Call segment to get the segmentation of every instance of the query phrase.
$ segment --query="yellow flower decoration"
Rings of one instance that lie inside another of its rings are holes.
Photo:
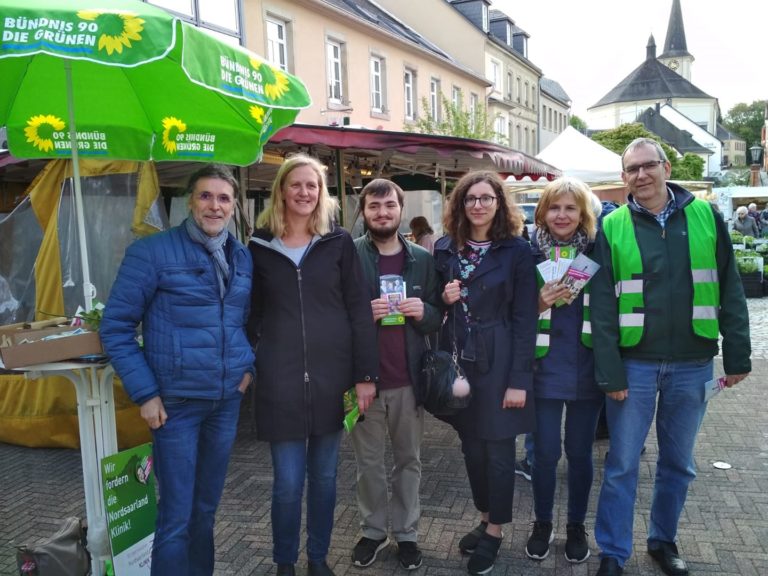
[[[289,89],[289,82],[287,76],[281,71],[276,69],[272,69],[275,77],[275,82],[271,83],[265,84],[265,92],[267,96],[273,100],[276,100],[283,96]]]
[[[289,82],[286,74],[281,70],[270,65],[264,61],[257,58],[251,57],[249,62],[253,68],[257,68],[261,70],[264,81],[264,88],[266,96],[272,100],[276,100],[283,96],[289,89]]]
[[[181,133],[186,131],[187,125],[181,120],[174,117],[167,117],[162,120],[162,123],[164,130],[162,134],[162,144],[164,148],[168,153],[173,154],[177,151],[175,136],[176,133]]]
[[[24,132],[27,138],[27,142],[44,152],[48,152],[53,150],[54,144],[51,137],[42,136],[40,133],[41,128],[49,127],[53,131],[62,131],[65,127],[65,123],[58,117],[51,115],[38,115],[30,118],[27,122],[27,127],[24,128]]]
[[[263,124],[265,113],[265,109],[261,107],[256,105],[252,105],[249,109],[251,115],[259,124]]]
[[[131,41],[140,41],[142,38],[140,34],[144,29],[143,25],[145,21],[132,12],[119,10],[80,10],[77,15],[80,19],[92,21],[105,14],[111,14],[119,17],[122,21],[122,30],[115,34],[102,33],[99,38],[98,45],[98,49],[102,50],[106,49],[108,56],[114,52],[122,53],[124,47],[129,48],[132,46]]]

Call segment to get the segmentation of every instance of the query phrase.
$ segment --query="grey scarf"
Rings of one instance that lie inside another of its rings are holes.
[[[226,290],[226,284],[229,278],[229,267],[224,250],[224,246],[228,237],[228,231],[225,229],[215,237],[208,236],[198,225],[190,215],[184,222],[185,228],[193,242],[203,245],[207,252],[213,257],[215,264],[215,269],[217,276],[221,298],[223,298]]]

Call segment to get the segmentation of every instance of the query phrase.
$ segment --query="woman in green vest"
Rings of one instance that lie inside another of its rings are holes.
[[[539,326],[537,337],[534,389],[537,426],[534,438],[534,454],[532,472],[535,518],[531,535],[526,546],[526,554],[532,559],[543,560],[549,555],[550,545],[554,539],[553,514],[557,466],[564,446],[567,460],[568,486],[568,507],[564,555],[569,562],[584,562],[590,555],[584,524],[593,476],[592,448],[598,417],[605,397],[595,382],[589,313],[589,298],[588,285],[569,304],[570,290],[559,280],[544,281],[539,272]],[[574,258],[580,254],[588,255],[593,248],[596,229],[596,216],[592,207],[593,194],[583,182],[574,178],[559,178],[545,187],[535,213],[534,257],[538,263],[559,258]],[[565,411],[565,435],[561,437],[562,419]]]

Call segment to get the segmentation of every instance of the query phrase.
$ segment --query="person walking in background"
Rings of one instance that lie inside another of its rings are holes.
[[[693,454],[696,437],[706,411],[705,386],[713,377],[713,358],[718,352],[718,336],[722,334],[723,367],[728,388],[743,380],[751,370],[749,325],[746,304],[725,222],[710,205],[668,180],[672,168],[658,142],[640,137],[629,144],[622,155],[622,178],[629,190],[628,203],[607,216],[599,233],[595,253],[602,267],[592,281],[591,313],[597,381],[607,395],[606,411],[611,438],[597,510],[595,536],[602,553],[598,576],[618,576],[632,553],[635,503],[641,450],[654,416],[659,448],[646,549],[666,575],[685,576],[689,571],[675,544],[680,517],[690,485],[696,476]]]
[[[214,569],[214,522],[235,437],[241,399],[253,376],[254,354],[246,334],[252,274],[252,262],[244,246],[227,231],[237,196],[238,182],[224,165],[206,165],[191,176],[188,185],[190,214],[180,226],[136,241],[128,248],[111,291],[100,326],[100,336],[106,353],[131,399],[141,407],[140,413],[152,431],[154,467],[160,496],[153,544],[151,573],[157,576],[172,574],[211,575]],[[137,325],[142,324],[143,349],[136,340]]]
[[[569,297],[570,289],[558,281],[539,281],[539,331],[537,337],[534,389],[537,427],[535,436],[532,474],[535,520],[525,550],[530,559],[543,560],[548,556],[554,536],[553,521],[557,466],[564,446],[567,462],[568,494],[565,557],[569,562],[578,563],[585,561],[590,554],[584,522],[586,517],[593,476],[592,450],[598,418],[605,397],[595,382],[589,310],[589,284],[572,303],[556,306],[556,302]],[[556,247],[572,248],[575,255],[592,253],[596,229],[596,211],[600,212],[600,202],[593,206],[593,194],[583,182],[574,178],[558,178],[544,188],[535,212],[536,232],[533,248],[535,261],[540,262],[550,259],[550,250]],[[560,434],[565,411],[564,438]]]
[[[388,508],[390,513],[392,535],[397,543],[400,565],[407,570],[418,569],[422,563],[422,554],[417,543],[420,512],[419,490],[421,475],[420,450],[424,425],[424,409],[419,404],[412,386],[418,381],[421,357],[426,348],[425,338],[440,327],[441,311],[434,260],[427,251],[408,241],[399,233],[404,200],[403,190],[396,184],[386,179],[374,179],[362,189],[359,199],[367,233],[355,241],[369,290],[373,320],[378,324],[379,372],[378,396],[369,407],[364,421],[356,424],[351,434],[357,465],[357,498],[362,534],[352,553],[353,564],[363,567],[369,566],[388,543]],[[390,313],[389,302],[381,297],[380,276],[395,275],[402,278],[407,296],[397,304],[397,311],[406,318],[403,325],[380,325],[380,321]],[[388,496],[385,442],[388,434],[392,445],[391,500]]]
[[[736,216],[732,221],[732,230],[736,231],[746,236],[751,236],[754,238],[759,238],[759,232],[757,224],[753,218],[748,215],[747,207],[741,206],[736,209]]]
[[[412,218],[409,225],[414,238],[414,242],[425,249],[431,254],[434,252],[434,245],[435,239],[434,232],[425,216],[417,216]]]
[[[748,206],[748,214],[755,222],[757,226],[759,234],[761,233],[763,228],[761,219],[760,214],[757,210],[757,205],[754,203],[750,203]]]
[[[536,336],[537,298],[534,263],[529,243],[520,237],[522,221],[505,195],[502,181],[494,172],[470,172],[459,180],[451,195],[443,223],[447,234],[435,244],[435,259],[441,285],[443,301],[450,309],[440,337],[440,347],[451,352],[455,344],[461,365],[472,388],[472,399],[468,407],[445,419],[458,431],[475,506],[481,514],[481,523],[459,541],[460,550],[471,555],[467,568],[470,574],[484,574],[492,570],[502,539],[502,525],[512,520],[515,470],[515,436],[534,430],[535,423],[533,395],[533,362]]]
[[[251,316],[248,330],[257,350],[256,418],[258,439],[269,442],[274,473],[271,515],[274,559],[278,576],[293,576],[298,557],[305,476],[308,482],[307,509],[307,551],[309,576],[333,576],[326,560],[333,526],[336,497],[336,472],[344,413],[343,393],[354,385],[361,414],[367,411],[375,398],[378,375],[378,354],[369,296],[354,244],[348,233],[333,223],[337,205],[327,192],[323,166],[314,158],[300,154],[287,158],[279,169],[272,187],[269,207],[258,216],[257,229],[249,244],[254,266]]]

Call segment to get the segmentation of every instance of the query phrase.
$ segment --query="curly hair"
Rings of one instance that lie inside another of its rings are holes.
[[[488,233],[490,241],[497,241],[521,235],[523,225],[523,219],[520,213],[515,209],[513,200],[505,193],[503,181],[494,171],[474,171],[466,174],[458,181],[450,197],[445,210],[443,223],[446,232],[455,242],[458,247],[462,247],[470,236],[470,222],[466,215],[464,200],[470,188],[479,183],[487,183],[492,189],[495,195],[497,208]]]
[[[317,175],[319,188],[318,201],[309,223],[309,232],[313,234],[324,235],[332,230],[339,202],[328,193],[325,175],[325,167],[316,158],[303,154],[296,154],[287,158],[280,167],[274,180],[272,186],[269,206],[258,215],[256,227],[268,229],[275,237],[282,237],[286,230],[284,196],[282,188],[289,174],[298,167],[307,166],[314,170]]]

